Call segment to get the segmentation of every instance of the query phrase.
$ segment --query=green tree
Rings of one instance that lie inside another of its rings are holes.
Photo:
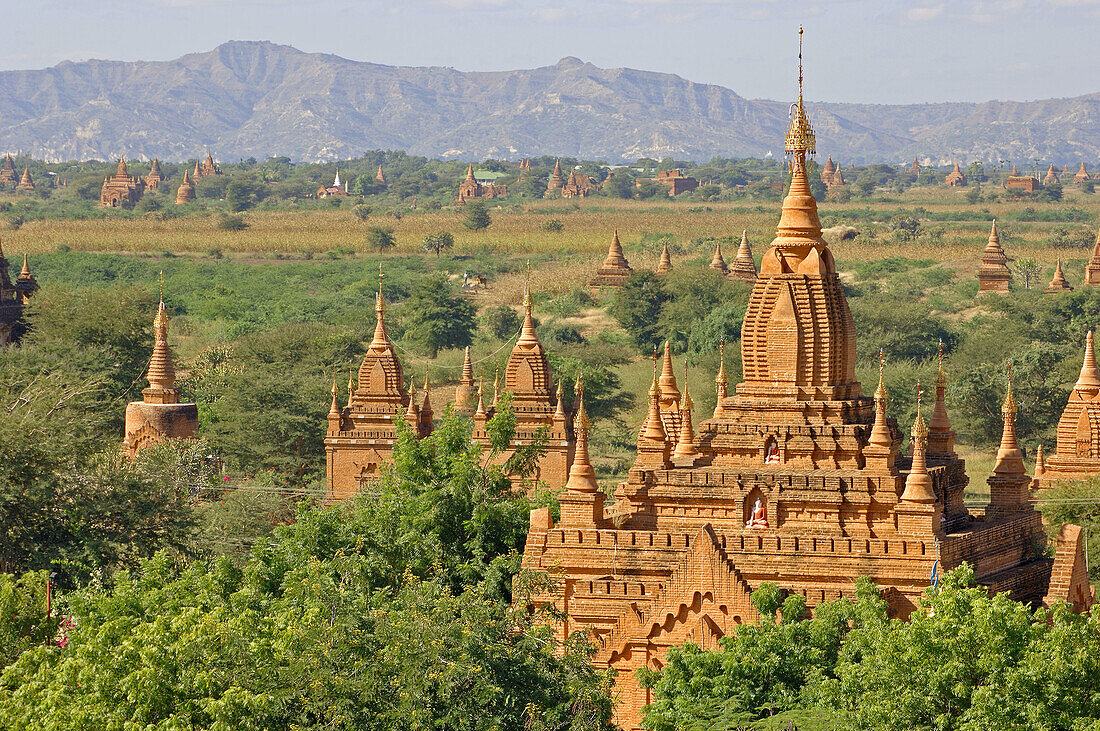
[[[453,235],[445,231],[440,231],[426,235],[423,241],[422,247],[425,252],[433,252],[438,258],[442,251],[453,249],[455,243]]]
[[[522,324],[522,319],[515,309],[504,304],[499,304],[486,311],[482,316],[482,322],[485,329],[495,337],[501,340],[505,340],[516,336]]]
[[[482,230],[488,228],[491,223],[491,217],[487,210],[484,202],[480,200],[469,201],[464,204],[465,214],[463,221],[464,226],[471,230],[476,231]]]
[[[396,246],[396,241],[393,228],[377,225],[368,228],[366,238],[368,246],[378,249],[379,254],[384,254],[386,250]]]
[[[659,323],[662,308],[669,298],[661,279],[652,273],[643,271],[634,273],[619,290],[610,306],[610,312],[631,337],[640,351],[647,352],[658,345],[661,339],[661,327]]]
[[[443,274],[433,274],[422,277],[412,289],[408,298],[402,305],[406,327],[405,335],[428,351],[431,358],[435,358],[440,349],[465,347],[471,344],[476,327],[476,309],[469,299],[463,296]]]
[[[1032,257],[1017,259],[1012,265],[1013,274],[1023,282],[1025,289],[1030,289],[1033,283],[1037,282],[1042,273],[1042,265]]]

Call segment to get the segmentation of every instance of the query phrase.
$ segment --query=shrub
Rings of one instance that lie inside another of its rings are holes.
[[[542,224],[541,228],[546,231],[554,233],[559,233],[564,231],[564,225],[560,219],[555,218],[549,220]]]
[[[216,228],[225,231],[239,231],[247,229],[249,225],[241,216],[229,214],[221,214],[216,223]]]

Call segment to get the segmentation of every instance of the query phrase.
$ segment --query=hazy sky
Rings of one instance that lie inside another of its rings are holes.
[[[884,103],[1066,97],[1099,91],[1100,0],[820,0],[812,3],[787,0],[443,0],[89,0],[0,0],[5,30],[0,56],[1,69],[46,67],[67,59],[168,60],[187,53],[206,51],[227,40],[269,40],[312,52],[330,52],[350,59],[395,65],[442,65],[464,70],[498,70],[548,65],[573,55],[602,67],[630,67],[674,73],[693,81],[721,84],[749,98],[791,99],[798,23],[805,25],[806,95],[810,100]]]

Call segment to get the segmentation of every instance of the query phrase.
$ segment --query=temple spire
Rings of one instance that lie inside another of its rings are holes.
[[[1003,428],[1002,437],[993,471],[987,481],[990,487],[990,501],[986,509],[986,520],[995,519],[1002,515],[1012,515],[1032,508],[1029,493],[1032,480],[1027,474],[1023,459],[1023,454],[1018,443],[1015,426],[1017,409],[1012,390],[1012,364],[1010,360],[1008,368],[1008,384],[1004,401],[1002,406]]]
[[[729,272],[729,268],[723,257],[721,249],[721,239],[716,240],[716,246],[714,255],[710,264],[710,268],[714,269],[726,276]]]
[[[893,436],[886,419],[886,414],[888,402],[888,396],[884,380],[884,372],[885,360],[884,351],[880,349],[879,356],[880,376],[878,385],[874,393],[875,411],[875,419],[868,443],[886,449],[891,449],[893,445]]]
[[[642,431],[643,438],[653,442],[665,442],[666,436],[660,410],[660,393],[658,375],[655,360],[654,365],[653,378],[649,392],[649,410]]]
[[[333,375],[331,391],[331,403],[329,417],[338,417],[340,412],[337,399],[338,395],[338,389],[337,382],[336,369],[334,366],[333,371]]]
[[[390,347],[390,341],[385,326],[384,318],[386,307],[386,303],[384,298],[382,284],[384,275],[382,269],[382,265],[380,262],[378,285],[375,310],[376,310],[376,326],[373,338],[370,347]]]
[[[1093,331],[1091,330],[1087,333],[1085,350],[1082,368],[1073,390],[1077,392],[1084,392],[1093,394],[1100,390],[1100,369],[1097,364],[1094,349],[1094,340]]]
[[[1002,405],[1003,428],[1001,442],[999,447],[993,473],[999,476],[1016,476],[1027,475],[1023,462],[1023,455],[1018,443],[1015,426],[1017,408],[1012,391],[1012,364],[1010,360],[1008,371],[1008,383],[1005,398]]]
[[[728,379],[725,366],[724,351],[724,336],[719,339],[719,368],[715,378],[716,398],[716,403],[713,415],[713,418],[718,418],[726,412],[723,403],[728,394]]]
[[[585,408],[583,395],[583,371],[578,377],[576,389],[576,415],[574,419],[574,430],[576,437],[575,455],[569,473],[566,489],[573,492],[593,493],[598,491],[598,484],[596,480],[594,470],[589,461],[588,438],[590,427],[590,422]]]
[[[658,266],[655,273],[658,275],[664,275],[670,273],[673,268],[671,257],[668,245],[668,239],[666,238],[663,243],[662,251],[660,257]]]
[[[695,437],[692,420],[692,413],[694,405],[689,392],[687,372],[688,364],[685,357],[684,391],[680,402],[681,424],[680,432],[674,454],[678,458],[692,458],[697,457],[699,453],[694,444]]]
[[[661,374],[658,381],[661,400],[666,401],[671,400],[678,401],[680,396],[673,367],[670,341],[666,340],[664,346]]]
[[[944,344],[941,338],[938,348],[938,371],[936,381],[936,398],[933,413],[929,422],[928,452],[929,456],[944,457],[954,457],[953,447],[956,434],[953,430],[946,408],[946,394],[947,382],[943,366]]]
[[[747,230],[743,230],[742,239],[731,270],[731,277],[748,282],[755,282],[757,277],[757,271],[750,246],[747,237]]]
[[[530,344],[538,342],[535,326],[532,313],[533,303],[530,288],[531,268],[528,262],[523,294],[524,320],[517,346],[520,344]]]
[[[913,452],[911,468],[905,482],[905,487],[901,499],[907,502],[930,504],[937,501],[932,481],[927,469],[925,454],[927,430],[921,411],[921,403],[923,395],[923,390],[918,380],[917,387],[917,412],[911,433],[913,448]]]

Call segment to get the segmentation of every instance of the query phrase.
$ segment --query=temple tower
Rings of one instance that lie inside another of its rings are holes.
[[[24,254],[23,265],[20,273],[13,283],[10,274],[10,266],[0,244],[0,347],[18,343],[25,331],[23,316],[26,304],[38,289],[38,284],[30,270],[27,255]]]
[[[195,435],[198,425],[197,405],[193,403],[180,403],[180,391],[175,386],[175,371],[168,344],[169,321],[162,295],[154,322],[154,346],[147,372],[148,387],[142,390],[142,400],[131,402],[126,406],[123,449],[126,456],[133,457],[141,449],[169,438],[190,438]]]
[[[718,271],[724,276],[729,274],[729,269],[721,251],[721,243],[719,239],[716,243],[715,252],[709,267]]]
[[[0,169],[0,184],[7,185],[15,185],[18,181],[18,175],[16,172],[13,161],[10,154],[6,154],[5,159]]]
[[[523,296],[524,320],[519,338],[510,355],[505,369],[504,390],[510,394],[516,421],[515,437],[512,446],[498,457],[502,463],[519,447],[530,444],[546,429],[546,450],[538,461],[533,479],[544,481],[553,488],[559,488],[566,483],[575,447],[570,414],[553,386],[551,369],[547,353],[537,336],[532,313],[533,303],[528,282],[525,286]],[[483,423],[495,414],[498,407],[495,388],[494,401],[481,421],[475,418],[474,439],[486,446],[490,443]]]
[[[116,207],[126,204],[133,204],[139,201],[145,190],[145,181],[138,177],[130,175],[124,158],[120,157],[115,175],[105,179],[101,189],[100,205],[104,207]]]
[[[1047,460],[1043,474],[1035,474],[1040,486],[1045,487],[1058,480],[1081,479],[1091,475],[1100,474],[1100,372],[1095,355],[1093,331],[1089,331],[1086,340],[1082,368],[1057,426],[1055,454]]]
[[[996,224],[994,219],[987,244],[981,255],[981,263],[977,273],[979,284],[979,294],[986,292],[1005,293],[1009,291],[1012,274],[1007,264],[1008,258],[1001,246]]]
[[[215,163],[210,152],[208,151],[202,165],[200,172],[202,177],[204,177],[221,174],[221,170]]]
[[[1081,162],[1078,171],[1073,178],[1073,182],[1078,184],[1086,182],[1091,179],[1089,174],[1086,169],[1084,162]]]
[[[164,181],[164,178],[161,172],[158,158],[154,157],[149,174],[145,178],[145,186],[153,191],[158,190],[160,183]]]
[[[352,497],[358,489],[380,477],[383,465],[390,461],[397,434],[397,422],[409,418],[410,409],[413,415],[410,425],[414,433],[423,436],[430,432],[430,425],[421,418],[421,406],[416,403],[406,388],[403,370],[387,332],[385,322],[386,302],[382,291],[381,270],[376,301],[376,326],[373,337],[357,373],[357,384],[349,377],[349,396],[337,422],[329,418],[325,440],[328,501]]]
[[[606,257],[603,263],[597,271],[595,276],[589,284],[594,287],[607,286],[622,286],[633,273],[624,253],[616,229]]]
[[[35,184],[29,172],[29,166],[26,166],[23,172],[19,182],[16,187],[16,190],[26,192],[34,192],[36,188]]]
[[[555,165],[553,171],[549,179],[546,194],[548,196],[563,188],[565,183],[560,164],[560,159],[555,161]]]
[[[375,178],[376,182],[382,185],[386,185],[387,181],[383,171],[381,163],[378,167]]]
[[[967,180],[961,171],[957,161],[954,165],[953,169],[945,178],[946,185],[953,187],[965,187],[967,184]]]
[[[1048,170],[1043,179],[1042,182],[1044,186],[1060,184],[1060,178],[1052,162]]]
[[[477,394],[478,390],[474,381],[470,349],[468,345],[465,349],[463,366],[459,384],[456,388],[454,407],[456,411],[467,416],[472,416],[476,410]]]
[[[990,486],[990,502],[986,509],[987,518],[995,518],[1033,510],[1029,498],[1029,490],[1032,480],[1027,474],[1023,462],[1023,454],[1018,443],[1015,428],[1015,422],[1017,410],[1012,391],[1010,362],[1007,391],[1002,407],[1003,424],[1002,439],[999,447],[993,472],[987,481]]]
[[[663,243],[662,250],[657,268],[655,272],[657,276],[663,276],[669,274],[673,270],[673,266],[670,253],[667,239],[665,239]]]

